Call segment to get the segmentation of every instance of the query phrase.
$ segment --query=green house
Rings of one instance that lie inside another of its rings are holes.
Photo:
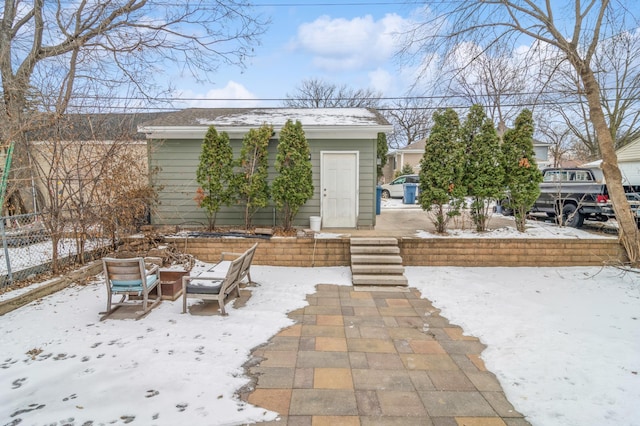
[[[214,125],[218,133],[225,132],[229,135],[235,158],[239,157],[243,137],[251,129],[270,123],[276,131],[269,144],[270,179],[275,177],[274,165],[280,130],[288,119],[301,121],[310,148],[313,173],[314,196],[299,210],[294,226],[309,227],[311,217],[320,218],[322,228],[374,228],[376,221],[376,153],[378,132],[391,132],[392,126],[378,111],[368,108],[267,108],[199,109],[193,108],[163,115],[159,118],[144,123],[137,129],[147,137],[150,170],[154,170],[152,182],[159,194],[159,202],[152,212],[151,223],[155,225],[175,225],[185,227],[200,227],[207,223],[205,211],[198,207],[194,199],[197,190],[196,173],[203,140],[210,125]],[[224,207],[217,213],[216,225],[243,225],[243,206]],[[279,216],[274,204],[258,211],[251,222],[257,226],[279,226]]]

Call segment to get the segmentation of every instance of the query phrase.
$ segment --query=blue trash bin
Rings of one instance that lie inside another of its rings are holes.
[[[404,192],[403,203],[406,204],[415,204],[416,200],[416,196],[418,184],[416,183],[405,183],[403,186]]]
[[[380,215],[381,213],[381,204],[382,192],[382,188],[379,184],[376,189],[376,215]]]

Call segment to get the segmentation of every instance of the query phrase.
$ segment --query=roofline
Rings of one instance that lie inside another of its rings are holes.
[[[399,150],[390,151],[388,155],[407,154],[420,154],[424,153],[424,149],[413,149],[409,150],[397,149]]]
[[[351,125],[339,126],[311,125],[303,126],[305,136],[309,139],[339,139],[376,138],[378,133],[390,133],[394,128],[390,125],[384,125],[377,124],[373,125]],[[210,126],[138,126],[138,132],[145,134],[147,139],[204,139],[204,138]],[[256,129],[256,126],[215,126],[218,133],[226,132],[230,138],[235,139],[243,138],[251,129]],[[276,130],[274,138],[279,138],[280,130]]]

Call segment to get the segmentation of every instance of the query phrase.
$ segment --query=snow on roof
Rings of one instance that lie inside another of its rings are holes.
[[[290,119],[294,121],[298,120],[305,126],[388,126],[389,122],[378,112],[374,109],[364,108],[237,108],[233,109],[213,108],[191,108],[164,115],[161,119],[150,121],[142,125],[146,127],[163,126],[206,126],[235,127],[260,126],[266,123],[280,128]]]
[[[378,132],[389,132],[393,129],[389,122],[374,108],[237,108],[233,109],[211,108],[191,108],[164,115],[160,118],[144,123],[138,127],[138,131],[145,133],[148,139],[199,139],[203,138],[209,126],[214,125],[218,131],[227,132],[231,138],[242,138],[249,130],[266,124],[273,125],[276,135],[288,120],[301,121],[307,138],[332,139],[366,139],[375,138]]]
[[[275,126],[282,126],[289,120],[298,120],[304,125],[373,125],[378,124],[376,115],[369,110],[361,108],[342,108],[320,109],[291,109],[281,108],[283,109],[259,110],[249,110],[242,114],[233,114],[220,116],[214,119],[200,118],[198,120],[200,124],[207,125],[250,125],[259,126],[265,123],[271,124]]]

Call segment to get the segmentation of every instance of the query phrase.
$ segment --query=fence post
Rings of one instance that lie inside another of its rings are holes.
[[[0,217],[0,233],[2,234],[2,238],[4,254],[7,267],[7,282],[3,285],[10,285],[13,281],[11,267],[11,263],[8,249],[6,232],[5,231],[5,217]]]

